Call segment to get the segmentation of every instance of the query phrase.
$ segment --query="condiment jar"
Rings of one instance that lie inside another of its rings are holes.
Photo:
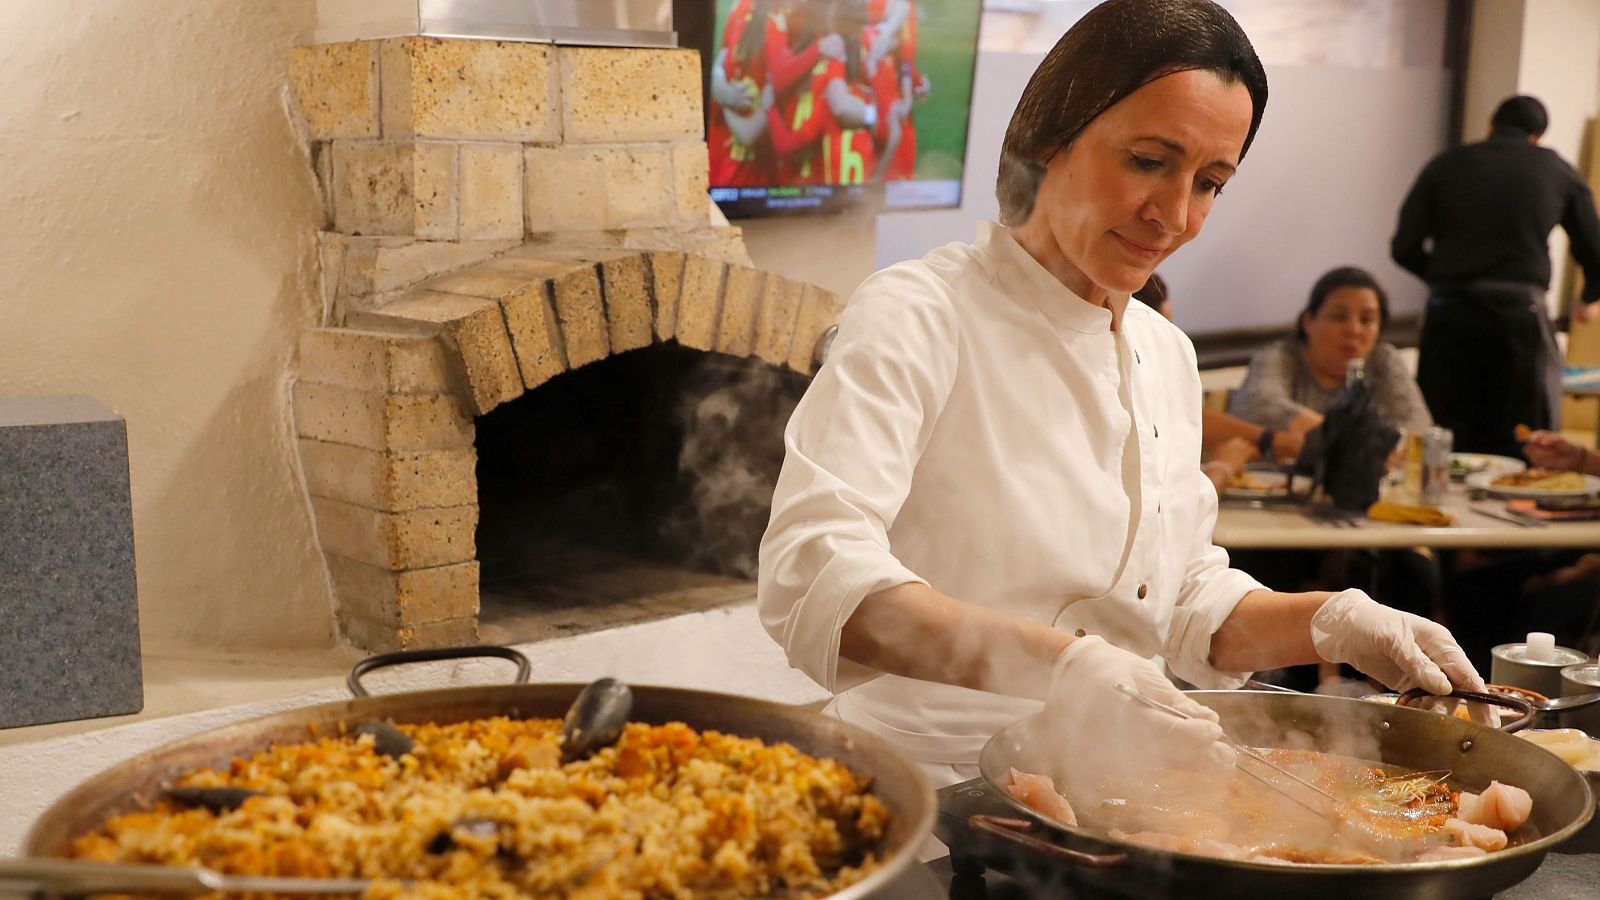
[[[1561,670],[1561,697],[1600,692],[1600,663],[1586,663],[1565,666]],[[1591,736],[1600,736],[1600,703],[1567,712],[1561,715],[1562,726],[1582,729]]]
[[[1491,683],[1518,687],[1538,692],[1548,698],[1559,697],[1562,689],[1562,671],[1564,667],[1589,663],[1591,658],[1579,651],[1555,645],[1553,634],[1535,632],[1528,634],[1526,642],[1497,645],[1492,650]]]

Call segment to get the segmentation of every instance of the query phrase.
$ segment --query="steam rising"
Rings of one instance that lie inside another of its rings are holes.
[[[759,543],[769,517],[773,491],[783,459],[783,430],[804,389],[804,382],[765,366],[743,365],[712,358],[685,385],[677,412],[684,437],[678,459],[679,478],[688,485],[686,503],[661,526],[664,538],[683,549],[687,563],[750,579],[756,578]]]

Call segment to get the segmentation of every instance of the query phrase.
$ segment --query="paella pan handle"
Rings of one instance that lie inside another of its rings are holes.
[[[531,664],[525,655],[510,647],[489,645],[408,650],[375,655],[355,664],[347,675],[346,684],[353,697],[367,697],[369,693],[361,683],[361,677],[374,670],[402,664],[450,659],[491,657],[505,659],[516,663],[517,671],[513,683],[522,684],[527,683],[531,674]]]
[[[1453,690],[1449,695],[1435,695],[1423,689],[1416,688],[1403,693],[1396,702],[1401,706],[1413,706],[1416,702],[1425,698],[1446,697],[1472,701],[1514,710],[1519,713],[1518,717],[1499,726],[1499,730],[1509,733],[1519,731],[1532,723],[1541,711],[1526,699],[1515,695],[1465,690]]]
[[[1014,843],[1059,862],[1089,868],[1110,868],[1122,865],[1128,858],[1127,853],[1095,854],[1070,849],[1025,833],[1033,828],[1034,823],[1022,819],[984,814],[971,815],[968,821],[970,827],[1005,841]]]

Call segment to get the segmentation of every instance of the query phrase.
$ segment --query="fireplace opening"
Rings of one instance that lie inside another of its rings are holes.
[[[746,600],[753,596],[757,551],[783,455],[782,430],[810,379],[752,360],[661,344],[615,355],[563,374],[476,420],[480,517],[476,544],[481,567],[479,630],[487,641],[522,641],[613,626]]]

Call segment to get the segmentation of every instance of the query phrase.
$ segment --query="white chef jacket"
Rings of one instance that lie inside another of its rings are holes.
[[[841,630],[865,595],[908,582],[924,582],[953,597],[1070,631],[1081,629],[1146,658],[1162,658],[1179,677],[1202,687],[1237,687],[1247,675],[1215,672],[1207,663],[1212,635],[1257,581],[1228,566],[1226,552],[1210,543],[1216,512],[1215,489],[1200,470],[1201,390],[1193,347],[1184,334],[1150,308],[1123,295],[1112,298],[1123,310],[1117,332],[1110,311],[1083,301],[1035,261],[1002,225],[982,223],[976,244],[953,243],[870,276],[849,300],[829,355],[785,428],[786,454],[760,552],[758,608],[764,625],[796,667],[836,694],[833,712],[886,738],[923,763],[970,765],[993,732],[1039,709],[1040,703],[879,672],[838,656]]]

